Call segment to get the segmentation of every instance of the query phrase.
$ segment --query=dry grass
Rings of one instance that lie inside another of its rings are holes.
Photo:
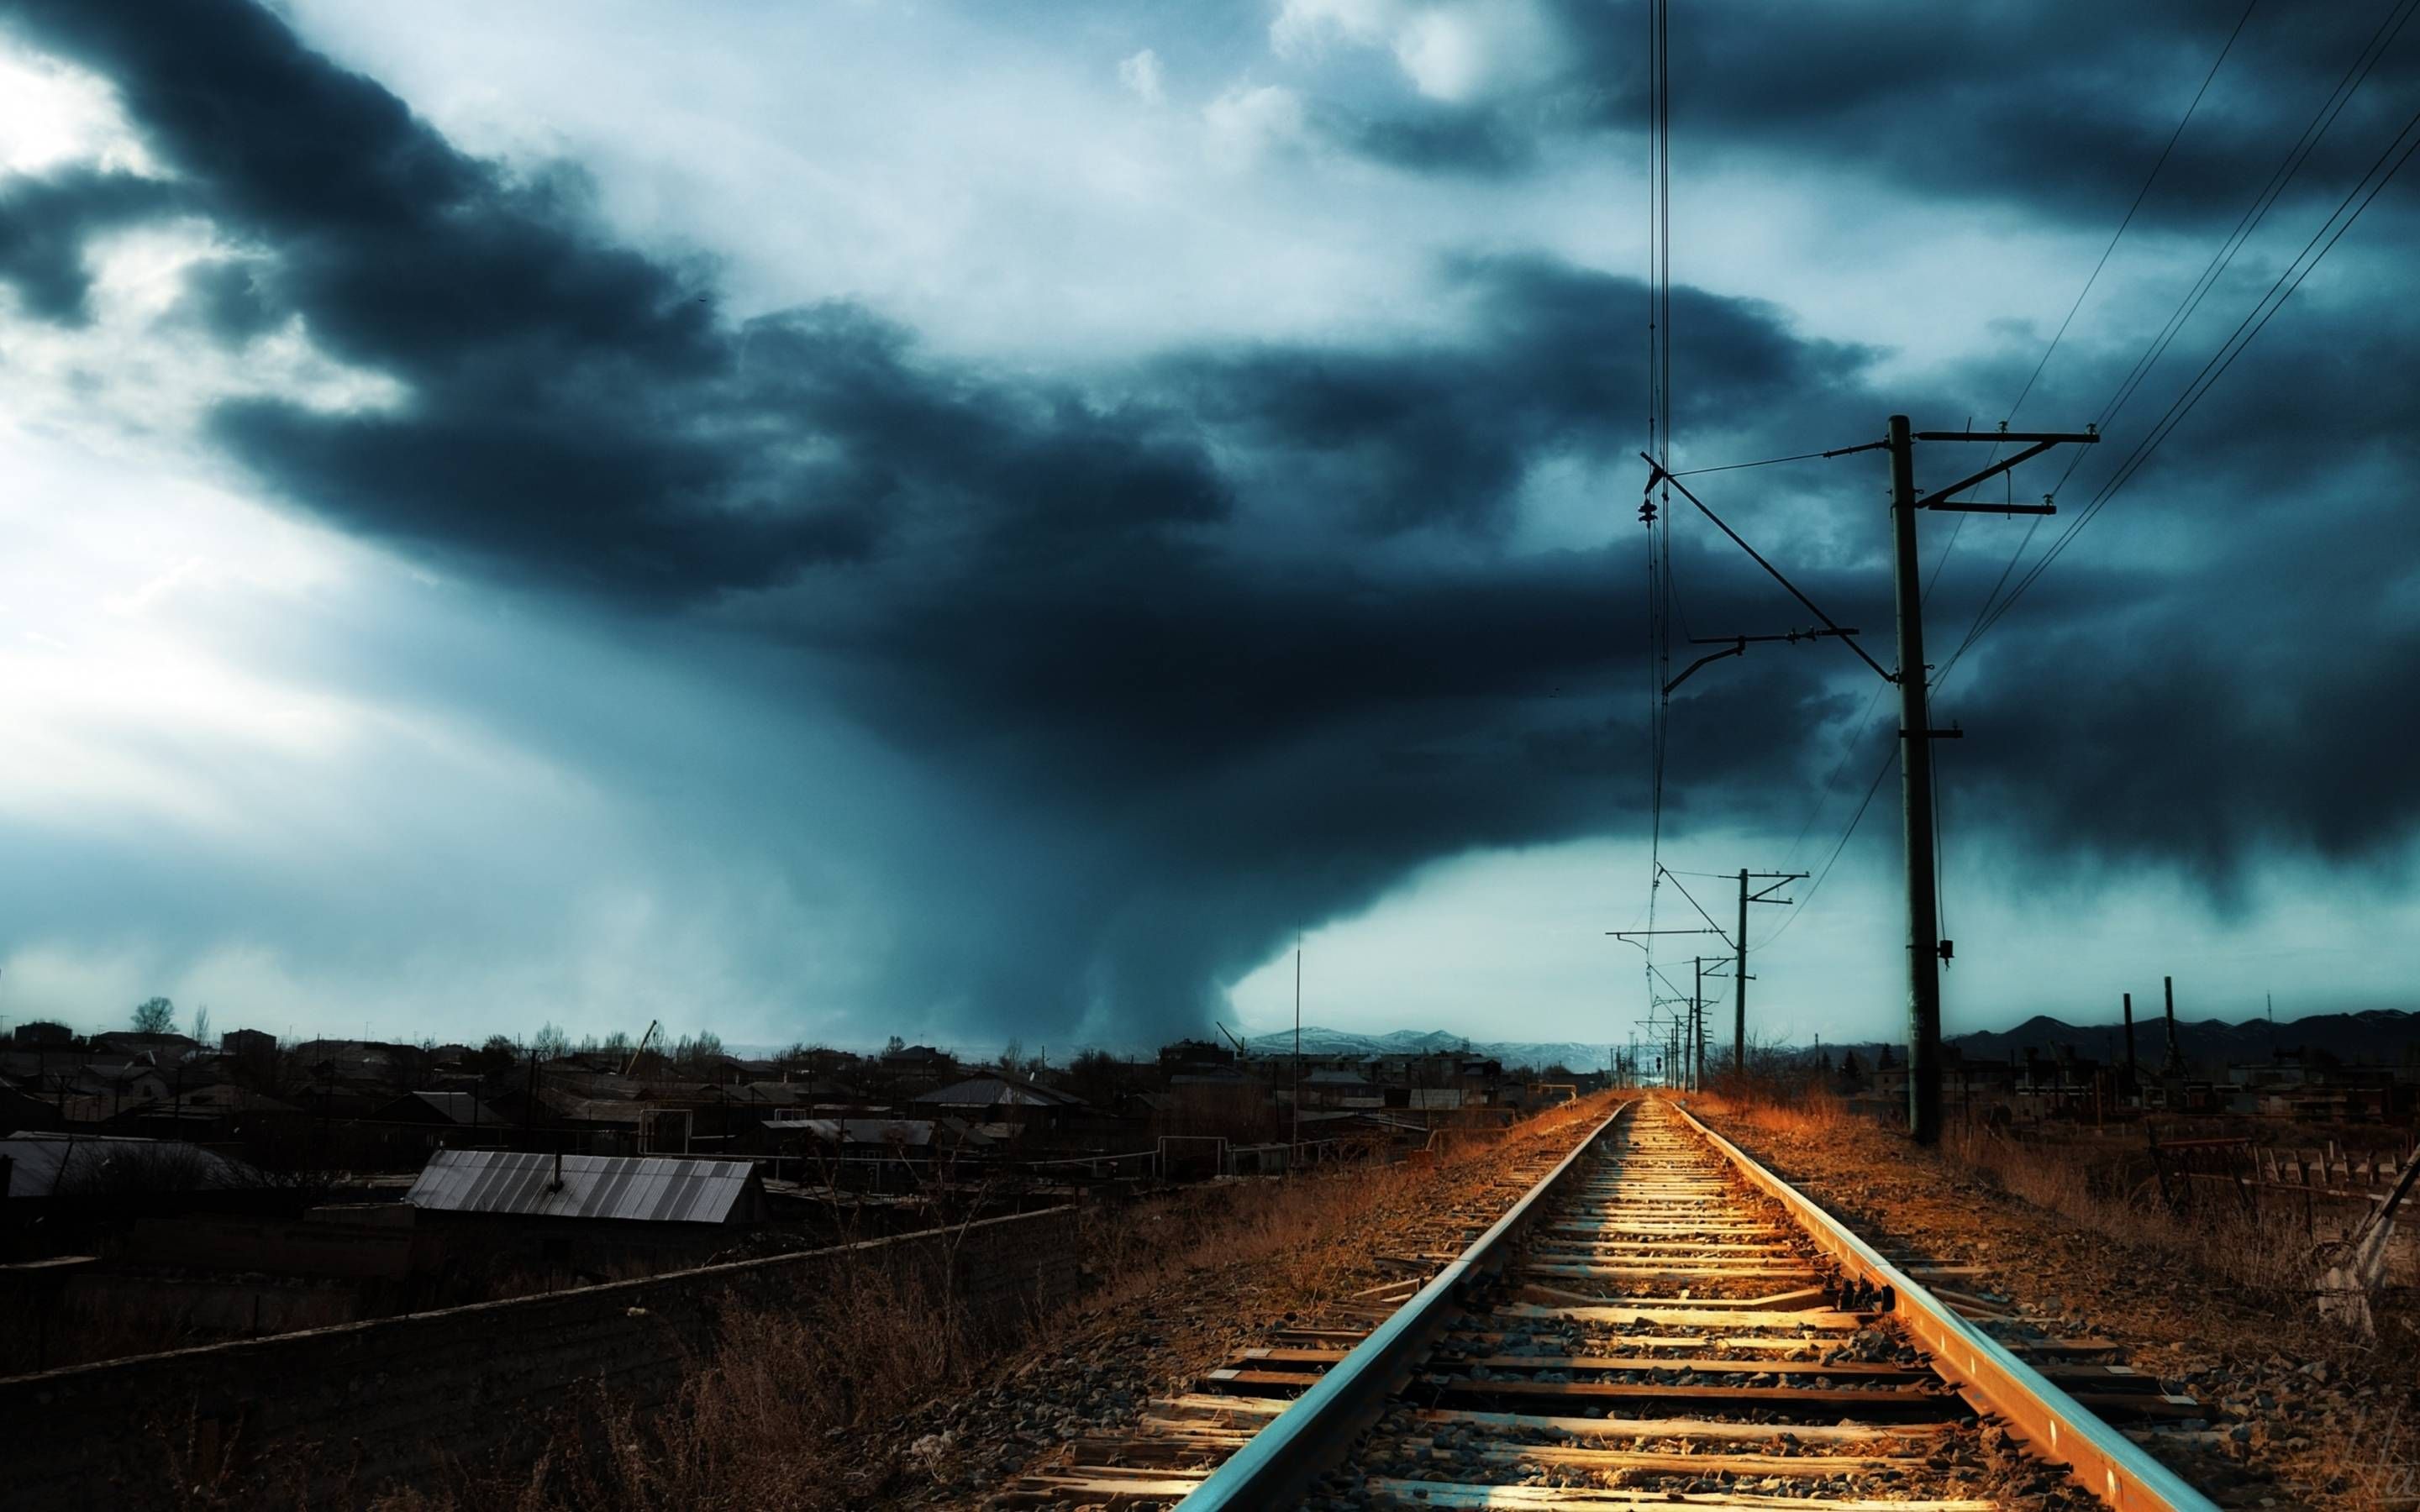
[[[1032,1319],[979,1329],[951,1302],[939,1279],[859,1265],[793,1309],[729,1318],[719,1351],[694,1364],[672,1404],[645,1414],[600,1398],[578,1405],[546,1460],[510,1476],[454,1471],[442,1486],[396,1490],[366,1503],[379,1512],[563,1512],[566,1508],[673,1509],[768,1508],[781,1512],[837,1512],[878,1504],[900,1489],[913,1456],[893,1427],[926,1404],[1007,1372],[1027,1347],[1161,1288],[1243,1268],[1293,1305],[1315,1304],[1367,1283],[1368,1235],[1486,1179],[1508,1157],[1569,1143],[1575,1122],[1603,1111],[1596,1103],[1547,1114],[1501,1135],[1466,1138],[1435,1164],[1389,1165],[1200,1189],[1087,1215],[1086,1269],[1100,1280],[1069,1318]]]
[[[1262,1182],[1179,1196],[1171,1201],[1101,1216],[1086,1242],[1099,1273],[1111,1279],[1084,1304],[1089,1311],[1110,1308],[1165,1283],[1171,1276],[1242,1264],[1266,1276],[1270,1285],[1308,1306],[1337,1299],[1356,1284],[1365,1284],[1366,1246],[1350,1242],[1400,1216],[1434,1210],[1450,1199],[1457,1187],[1490,1175],[1507,1159],[1569,1144],[1578,1123],[1604,1114],[1602,1099],[1549,1112],[1501,1134],[1462,1134],[1436,1161],[1313,1173],[1292,1180]]]
[[[2312,1278],[2312,1240],[2304,1212],[2276,1206],[2252,1208],[2205,1189],[2191,1208],[2171,1208],[2133,1153],[1994,1137],[1978,1130],[1955,1127],[1945,1135],[1941,1153],[1987,1184],[2071,1219],[2082,1227],[2171,1263],[2182,1264],[2244,1289],[2265,1307],[2288,1304],[2308,1296]]]
[[[2160,1196],[2142,1151],[2125,1147],[2079,1145],[2011,1137],[1971,1124],[1953,1124],[1946,1130],[1937,1154],[1960,1176],[2068,1218],[2085,1228],[2168,1262],[2190,1265],[2275,1302],[2309,1293],[2311,1241],[2303,1212],[2276,1208],[2257,1211],[2206,1191],[2193,1208],[2174,1209]],[[1699,1100],[1736,1124],[1763,1133],[1826,1141],[1876,1127],[1838,1099],[1817,1088],[1782,1100]]]
[[[2420,1506],[2420,1330],[2407,1257],[2376,1308],[2379,1339],[2363,1340],[2318,1317],[2311,1288],[2317,1276],[2311,1219],[2300,1202],[2249,1211],[2223,1187],[2200,1189],[2193,1206],[2178,1211],[2162,1198],[2145,1149],[2134,1143],[2016,1138],[1953,1124],[1936,1153],[1923,1154],[1837,1100],[1804,1093],[1782,1103],[1702,1100],[1747,1143],[1767,1135],[1786,1175],[1887,1174],[1893,1184],[1873,1216],[1889,1225],[1922,1216],[1933,1237],[1962,1216],[1976,1239],[1996,1246],[2009,1235],[2011,1208],[2051,1215],[2040,1222],[2037,1303],[2055,1292],[2080,1307],[2094,1324],[2133,1344],[2138,1361],[2183,1382],[2226,1421],[2244,1420],[2254,1436],[2241,1456],[2294,1482],[2292,1504],[2347,1507]]]
[[[451,1465],[442,1485],[393,1489],[366,1503],[379,1512],[564,1512],[567,1509],[761,1508],[810,1512],[858,1506],[882,1492],[894,1447],[868,1439],[865,1426],[901,1413],[939,1389],[968,1380],[997,1340],[972,1325],[932,1275],[891,1272],[874,1262],[851,1262],[834,1272],[830,1284],[791,1310],[752,1310],[727,1317],[716,1353],[693,1362],[671,1403],[647,1412],[597,1394],[566,1408],[549,1455],[511,1474]]]

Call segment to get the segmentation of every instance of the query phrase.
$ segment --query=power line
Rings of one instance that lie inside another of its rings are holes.
[[[1812,880],[1806,895],[1798,901],[1798,904],[1755,949],[1761,950],[1768,947],[1800,917],[1817,894],[1860,824],[1883,780],[1891,768],[1896,752],[1891,750],[1878,767],[1866,794],[1824,864]]]
[[[1648,447],[1652,466],[1660,473],[1668,468],[1671,431],[1669,219],[1668,0],[1653,0],[1649,8],[1651,74],[1649,204]],[[1654,499],[1656,477],[1651,474],[1638,513],[1649,531],[1647,552],[1650,670],[1649,710],[1651,852],[1646,916],[1652,932],[1661,886],[1660,838],[1668,745],[1671,592],[1669,486],[1665,486],[1660,530]],[[1652,936],[1646,945],[1652,1018],[1653,961]]]
[[[2420,7],[2420,0],[2399,0],[2385,15],[2320,104],[2160,331],[2149,342],[2100,413],[2095,426],[2105,429],[2132,398],[2288,187]],[[1943,670],[1942,680],[2009,607],[1998,597],[2040,526],[2038,518],[2021,540],[1993,588],[1978,609],[1974,624]],[[2020,583],[2022,593],[2080,526],[2080,521],[2062,535]],[[2052,490],[2052,497],[2062,491],[2084,456],[2079,451]]]
[[[2178,143],[2189,122],[2257,6],[2258,0],[2250,0],[2127,210],[2073,304],[2009,410],[2008,418],[2012,421],[2054,353]]]
[[[1786,854],[1782,864],[1787,867],[1830,800],[1839,779],[1855,755],[1860,737],[1870,728],[1876,707],[1882,695],[1892,685],[1880,683],[1876,687],[1867,708],[1857,720],[1854,729],[1826,783],[1823,794]]]
[[[1832,452],[1815,451],[1758,460],[1717,465],[1679,471],[1671,475],[1678,477],[1693,476],[1706,473],[1764,467],[1784,463],[1833,455]]]
[[[1665,869],[1663,873],[1671,879],[1675,887],[1714,930],[1728,940],[1729,933],[1695,899],[1679,880],[1677,875]]]
[[[2401,0],[2390,9],[2303,130],[2195,283],[2135,363],[2095,421],[2104,430],[2133,394],[2282,195],[2412,17],[2416,0]]]
[[[2193,97],[2058,329],[2009,409],[2004,424],[2012,420],[2038,381],[2158,177],[2249,20],[2258,0],[2250,0]],[[2038,517],[2016,545],[1995,583],[1978,609],[1974,623],[1935,680],[1936,691],[1973,641],[2040,526]],[[1961,532],[1955,527],[1934,572],[1937,581]],[[2063,486],[2086,453],[2078,449],[2051,495]],[[2111,412],[2104,410],[2095,428],[2106,425]],[[1923,596],[1928,604],[1931,587],[1928,584]]]
[[[2415,111],[2302,250],[2209,360],[2073,521],[1975,632],[1975,639],[1987,634],[2116,495],[2137,475],[2165,440],[2226,373],[2313,270],[2420,147],[2420,135],[2402,145],[2420,126],[2420,111]]]
[[[2007,421],[2012,421],[2048,363],[2153,185],[2220,69],[2257,8],[2257,0],[2249,1],[2150,169],[2064,319],[2007,413]],[[1999,593],[2013,572],[2040,522],[2037,517],[2020,542],[1978,613],[1976,625],[1935,679],[1935,691],[1976,639]],[[1787,854],[1793,857],[1814,823],[1830,802],[1831,795],[1855,749],[1855,737],[1836,766],[1820,798]],[[1933,571],[1933,581],[1937,584],[1962,532],[1964,519],[1962,514],[1944,547]],[[1866,798],[1843,833],[1832,855],[1834,861],[1854,832],[1881,780],[1878,775]],[[1838,454],[1817,452],[1731,466],[1751,467]],[[1805,903],[1810,901],[1821,885],[1820,877],[1801,902],[1800,911],[1792,913],[1767,940],[1776,937],[1804,909]],[[1883,689],[1878,687],[1857,727],[1859,735],[1868,728]],[[1928,583],[1920,595],[1920,603],[1929,603],[1932,585]],[[1827,861],[1823,874],[1828,875],[1831,862]],[[1884,769],[1890,764],[1886,757]]]

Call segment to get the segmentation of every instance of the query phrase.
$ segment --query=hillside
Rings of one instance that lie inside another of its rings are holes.
[[[2318,1014],[2273,1025],[2263,1017],[2232,1024],[2215,1019],[2178,1021],[2179,1049],[2189,1063],[2240,1062],[2268,1059],[2273,1051],[2307,1046],[2325,1051],[2346,1061],[2400,1061],[2410,1047],[2420,1044],[2420,1014],[2386,1009],[2357,1012]],[[2031,1047],[2047,1055],[2055,1044],[2069,1044],[2084,1055],[2107,1060],[2123,1057],[2123,1026],[2118,1019],[2075,1026],[2054,1016],[2039,1015],[2009,1029],[1956,1035],[1948,1041],[1973,1058],[2005,1058]],[[2156,1064],[2164,1055],[2164,1024],[2156,999],[2146,1012],[2138,1003],[2135,1028],[2138,1059]]]

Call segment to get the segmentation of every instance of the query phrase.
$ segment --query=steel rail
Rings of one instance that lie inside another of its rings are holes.
[[[2215,1504],[1895,1266],[1854,1232],[1675,1102],[1674,1108],[1755,1186],[1784,1205],[1814,1242],[1852,1276],[1890,1290],[1897,1315],[1961,1396],[1980,1412],[1997,1416],[2007,1429],[2051,1462],[2064,1465],[2074,1483],[2119,1512],[2215,1512]]]
[[[1527,1227],[1605,1134],[1638,1102],[1634,1098],[1621,1103],[1460,1256],[1230,1458],[1178,1505],[1192,1512],[1258,1512],[1296,1504],[1321,1473],[1334,1467],[1405,1383],[1449,1322],[1461,1312],[1465,1285],[1499,1271]]]

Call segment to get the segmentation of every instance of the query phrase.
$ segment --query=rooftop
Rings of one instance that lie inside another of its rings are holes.
[[[923,1093],[911,1099],[914,1103],[960,1107],[1016,1106],[1051,1107],[1080,1106],[1083,1100],[1032,1083],[992,1075],[976,1077]]]
[[[407,1202],[425,1211],[650,1222],[725,1223],[753,1215],[763,1189],[750,1162],[680,1158],[600,1156],[489,1150],[439,1150],[432,1157],[406,1196]]]
[[[109,1182],[121,1165],[132,1166],[138,1184],[202,1188],[241,1184],[246,1167],[190,1143],[134,1137],[19,1132],[0,1140],[0,1155],[8,1158],[8,1198],[73,1195],[77,1189]]]

